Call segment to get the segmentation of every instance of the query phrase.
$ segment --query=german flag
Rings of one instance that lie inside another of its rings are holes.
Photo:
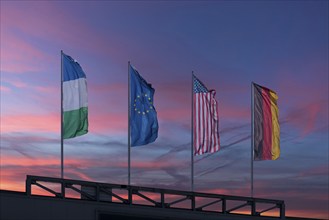
[[[278,107],[277,102],[278,98],[277,94],[273,91],[265,87],[253,83],[254,95],[254,107],[253,105],[254,113],[253,121],[254,125],[254,132],[253,136],[254,144],[254,160],[276,160],[280,155],[280,128],[278,118]]]

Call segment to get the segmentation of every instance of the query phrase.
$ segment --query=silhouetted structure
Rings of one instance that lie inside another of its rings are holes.
[[[271,219],[303,219],[301,218],[289,218],[285,217],[285,208],[284,201],[245,197],[231,196],[164,189],[92,182],[47,177],[33,176],[27,176],[26,185],[26,192],[0,191],[0,220],[32,219],[34,220],[45,219],[50,220],[54,219],[59,220],[91,220],[124,219],[137,220],[142,219],[147,220],[156,219],[188,220],[205,219],[210,220],[214,219],[233,220],[237,220],[260,219],[264,220]],[[40,189],[48,195],[40,195]],[[272,210],[271,216],[264,215]]]

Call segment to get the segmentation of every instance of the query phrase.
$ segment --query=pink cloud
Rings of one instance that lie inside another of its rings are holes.
[[[46,156],[29,158],[24,156],[19,156],[1,155],[1,182],[0,189],[23,191],[25,190],[25,181],[26,175],[40,175],[52,177],[59,177],[60,173],[59,166],[60,168],[60,158],[53,156]],[[94,160],[72,159],[65,159],[65,175],[75,179],[80,179],[88,181],[93,181],[90,177],[77,169],[81,164],[87,167],[91,167],[104,164],[96,164]]]
[[[180,121],[185,120],[190,118],[190,111],[186,110],[188,109],[174,108],[166,109],[158,108],[157,111],[158,115],[158,119],[160,120],[167,121]]]
[[[105,113],[101,114],[95,112],[95,114],[90,113],[89,120],[89,128],[90,132],[102,133],[106,132],[107,133],[119,133],[126,132],[128,126],[127,123],[127,115],[123,113]]]
[[[70,176],[70,178],[75,179],[79,179],[87,181],[94,181],[91,177],[86,174],[82,172],[78,171],[75,169],[73,169],[69,168],[65,170],[66,173],[65,174],[66,176]]]
[[[25,182],[26,175],[39,175],[59,177],[59,174],[60,161],[59,157],[51,156],[45,156],[34,158],[29,158],[21,155],[19,156],[2,155],[1,160],[1,189],[14,190],[23,191]],[[85,169],[95,167],[106,167],[127,168],[127,162],[110,162],[106,160],[96,160],[93,158],[87,159],[73,158],[69,158],[65,160],[65,176],[74,179],[79,179],[89,181],[95,181],[88,175],[84,171]],[[165,163],[160,164],[156,163],[156,168],[155,163],[149,162],[134,162],[133,165],[135,168],[142,169],[155,169],[167,166],[173,166]]]
[[[328,175],[328,173],[329,169],[327,163],[326,165],[315,167],[314,167],[310,169],[305,170],[301,173],[300,174],[299,173],[300,177],[306,176],[310,177],[308,176],[322,176],[320,175],[324,176]]]
[[[328,119],[327,110],[327,103],[320,101],[316,102],[313,102],[309,104],[302,104],[298,106],[297,106],[287,114],[287,115],[283,120],[293,125],[301,132],[301,136],[304,137],[308,135],[318,129],[324,126],[328,125],[327,123],[326,125]]]
[[[15,30],[17,32],[23,34],[27,36],[39,38],[43,38],[47,39],[47,37],[52,36],[56,36],[60,38],[64,37],[64,35],[69,35],[65,28],[60,29],[59,23],[66,24],[64,21],[66,20],[65,14],[61,13],[60,12],[61,16],[54,16],[59,14],[58,8],[51,2],[33,3],[26,4],[28,3],[22,3],[18,6],[14,4],[9,4],[5,6],[6,10],[3,10],[2,19],[2,23],[4,28],[6,32]],[[29,16],[36,10],[41,10],[39,16]]]
[[[58,94],[60,93],[60,89],[58,85],[58,87],[50,86],[35,86],[33,89],[39,92],[51,94]]]
[[[84,44],[86,48],[89,44],[85,44],[83,40],[80,36],[91,35],[92,31],[88,30],[75,18],[69,17],[71,16],[59,12],[60,9],[50,2],[36,3],[38,4],[30,3],[21,8],[10,4],[4,5],[5,10],[2,10],[1,21],[2,28],[1,35],[1,71],[16,73],[43,71],[48,68],[50,63],[53,62],[53,57],[42,51],[41,50],[41,44],[48,41],[55,42],[64,41],[71,45],[73,41],[76,45],[80,45]],[[67,20],[77,24],[73,26],[76,32],[80,33],[79,37],[73,36],[71,31],[67,31],[68,29],[72,29],[72,26],[66,28]],[[40,16],[31,16],[30,14],[36,10],[40,10]],[[41,43],[34,44],[35,41],[39,41]],[[61,13],[61,17],[57,15]],[[59,56],[59,52],[55,55]]]
[[[88,85],[92,93],[101,94],[109,94],[113,93],[118,94],[124,94],[128,95],[128,85],[126,84],[118,83],[114,84],[113,83],[109,84],[94,84]]]
[[[146,170],[153,169],[159,169],[175,167],[180,167],[178,166],[182,164],[181,163],[177,161],[171,161],[171,163],[168,163],[168,161],[136,161],[138,162],[133,161],[133,163],[132,163],[134,168],[142,169]]]
[[[25,179],[27,174],[33,175],[34,174],[39,175],[59,177],[59,165],[60,161],[58,157],[53,156],[33,158],[29,158],[22,156],[7,156],[1,158],[1,189],[24,191],[25,189]],[[287,215],[292,216],[306,216],[315,217],[314,213],[306,209],[300,208],[294,204],[300,197],[312,199],[309,195],[309,192],[302,193],[295,189],[290,191],[286,189],[282,191],[274,190],[267,186],[268,183],[260,180],[256,182],[255,188],[257,189],[257,197],[268,198],[271,194],[270,198],[292,198],[286,201],[287,209]],[[93,158],[86,159],[74,157],[65,159],[65,175],[70,178],[91,181],[96,181],[85,171],[89,168],[106,167],[127,168],[127,162],[120,162],[104,160],[96,160]],[[211,193],[227,195],[244,195],[248,194],[249,183],[245,182],[242,187],[240,181],[221,182],[225,186],[239,185],[240,187],[227,188],[223,187],[208,189],[210,188],[198,190],[207,193]],[[143,170],[143,172],[158,170],[169,168],[182,167],[182,164],[172,163],[165,160],[161,161],[147,161],[133,161],[132,165],[133,169]],[[326,168],[324,167],[319,167],[306,172],[312,173],[317,172],[323,175]],[[318,194],[315,194],[313,199],[318,201],[321,196],[323,201],[326,201],[326,195],[319,196]],[[320,211],[315,215],[319,218],[324,218],[326,213],[324,211]],[[266,215],[277,215],[277,212],[270,212]],[[139,202],[143,203],[143,201],[139,198],[134,198]],[[44,194],[44,192],[35,190],[36,193]],[[157,195],[149,195],[156,200]],[[238,213],[246,213],[243,210]],[[77,196],[72,194],[72,197]],[[293,198],[298,195],[298,198]]]
[[[39,65],[50,58],[47,54],[42,54],[36,46],[29,44],[27,40],[33,42],[37,40],[45,44],[50,43],[62,47],[66,53],[73,48],[78,51],[85,50],[89,53],[106,54],[107,58],[109,53],[116,54],[108,60],[121,61],[119,58],[123,56],[123,41],[122,36],[118,36],[116,32],[111,32],[108,36],[100,35],[98,28],[90,27],[78,17],[73,15],[70,11],[63,10],[63,4],[58,4],[55,2],[45,2],[34,3],[22,3],[18,6],[9,4],[2,6],[6,8],[1,15],[2,27],[2,42],[6,42],[6,48],[1,49],[3,64],[3,70],[14,72],[43,70]],[[40,13],[36,16],[31,16],[37,9]],[[93,43],[90,45],[90,39],[93,39]],[[82,49],[80,45],[84,45]]]
[[[2,35],[2,42],[7,42],[1,44],[1,71],[5,72],[18,73],[30,72],[43,71],[46,69],[46,62],[48,65],[51,58],[46,54],[40,50],[30,44],[22,38],[12,33],[3,31],[1,35]]]
[[[286,66],[282,66],[280,72],[277,73],[280,79],[285,79],[279,81],[277,91],[279,98],[278,102],[279,106],[279,116],[282,120],[282,122],[286,122],[296,128],[300,132],[300,136],[304,137],[319,129],[328,126],[328,86],[327,82],[328,80],[327,67],[315,59],[313,60],[309,60],[305,67],[305,71],[298,77],[296,77],[296,73],[286,64]]]
[[[220,117],[225,118],[236,119],[245,120],[249,120],[251,116],[250,109],[251,108],[241,107],[232,104],[228,105],[224,105],[223,103],[223,105],[219,107],[219,113]]]
[[[3,92],[10,92],[11,90],[11,89],[5,86],[0,85],[0,91]]]
[[[1,115],[1,130],[3,133],[18,132],[53,132],[55,133],[60,131],[60,122],[59,113],[58,115],[49,113],[50,114],[43,114],[45,115],[40,114],[34,115],[30,114],[8,115]]]
[[[60,133],[60,113],[53,113],[49,112],[44,114],[26,114],[26,113],[11,115],[1,115],[1,128],[2,132],[6,133],[13,132],[47,132]],[[124,112],[108,112],[109,110],[100,111],[99,109],[89,108],[89,131],[92,133],[115,132],[122,132],[126,131],[127,127],[127,114]],[[37,90],[47,91],[50,93],[54,90],[51,88],[44,88],[38,87]]]
[[[45,156],[38,158],[30,158],[23,156],[14,156],[6,155],[6,157],[1,157],[1,165],[5,167],[6,166],[14,166],[27,167],[31,167],[36,166],[34,167],[43,166],[49,166],[58,165],[61,163],[60,162],[59,158],[57,158],[50,156],[50,157]],[[78,164],[78,162],[68,160],[67,162],[71,164],[75,164],[74,163]]]
[[[1,164],[1,170],[0,179],[1,177],[0,187],[3,191],[4,190],[25,191],[25,183],[26,175],[30,175],[37,174],[35,175],[53,176],[57,176],[59,175],[59,171],[57,171],[58,175],[54,174],[56,175],[53,174],[56,173],[56,169],[54,169],[47,167],[22,167],[18,165],[15,165],[7,167]]]
[[[9,82],[9,83],[18,88],[24,88],[28,87],[28,84],[20,80],[13,80]]]

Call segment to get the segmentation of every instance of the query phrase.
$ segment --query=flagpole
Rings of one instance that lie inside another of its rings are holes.
[[[61,177],[63,180],[64,176],[64,158],[63,153],[64,155],[63,140],[63,50],[61,50],[61,112],[60,110],[61,114]]]
[[[130,65],[130,61],[128,61],[128,185],[130,185],[130,169],[131,163],[130,159],[131,143],[131,131],[130,120],[131,116],[130,112],[131,106],[131,102],[130,79],[130,75],[129,71]]]
[[[194,109],[193,111],[194,105],[194,101],[193,92],[194,94],[193,87],[194,89],[193,78],[194,74],[192,70],[192,91],[191,96],[192,100],[191,117],[191,190],[193,193],[194,189],[194,159],[193,150],[194,152],[193,143],[193,139],[194,139],[193,135],[193,131],[194,127],[193,119]]]
[[[254,90],[253,81],[251,84],[251,197],[253,197],[254,193],[253,176],[253,172],[254,154]]]

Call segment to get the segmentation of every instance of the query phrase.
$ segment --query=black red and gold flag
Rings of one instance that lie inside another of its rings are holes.
[[[278,117],[278,107],[277,102],[278,98],[277,94],[273,91],[265,87],[253,83],[254,95],[254,104],[253,108],[254,112],[254,136],[253,138],[254,142],[253,146],[254,152],[254,160],[275,160],[279,158],[280,154],[280,129]]]

